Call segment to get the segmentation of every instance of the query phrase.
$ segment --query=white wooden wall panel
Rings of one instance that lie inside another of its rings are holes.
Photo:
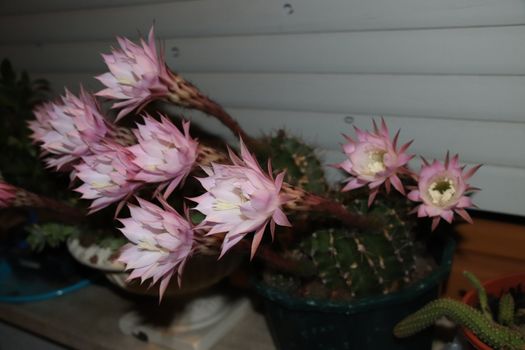
[[[405,142],[415,139],[410,149],[414,154],[421,154],[426,157],[442,159],[447,151],[460,151],[462,160],[469,163],[483,163],[501,166],[525,168],[525,124],[470,121],[462,120],[430,119],[422,117],[409,117],[385,115],[384,117],[390,127],[392,133],[401,129],[400,140]],[[341,144],[344,140],[341,134],[354,135],[353,126],[365,129],[370,129],[372,119],[380,120],[378,116],[366,115],[349,115],[333,113],[320,113],[291,111],[257,110],[229,108],[228,110],[250,134],[259,135],[269,131],[283,128],[307,141],[324,149],[339,150]],[[205,126],[213,122],[211,118],[199,115],[190,114],[200,125]],[[229,136],[228,130],[216,123],[208,129],[219,132],[221,136]],[[505,148],[505,152],[500,151]]]
[[[42,13],[21,16],[13,15],[0,17],[0,32],[10,34],[0,36],[0,43],[63,41],[108,39],[116,35],[135,36],[138,28],[145,32],[154,21],[156,25],[161,36],[208,36],[240,34],[326,32],[357,30],[491,26],[525,24],[525,2],[518,0],[378,0],[371,1],[355,0],[296,0],[292,1],[272,0],[199,0],[123,7]],[[286,4],[292,5],[292,10],[285,8]]]
[[[525,76],[451,76],[429,75],[387,75],[303,74],[187,73],[182,73],[186,78],[199,86],[201,90],[221,103],[231,107],[242,108],[308,111],[335,113],[375,115],[398,115],[420,117],[477,120],[496,120],[500,122],[525,122]],[[98,82],[91,78],[96,73],[69,74],[37,73],[36,75],[48,77],[56,87],[67,86],[75,89],[81,81],[90,89],[100,89]]]
[[[249,72],[342,73],[409,74],[508,75],[525,73],[525,25],[494,28],[460,28],[450,29],[323,33],[193,38],[160,38],[166,50],[167,62],[174,70],[189,72]],[[117,43],[114,39],[101,42],[75,42],[48,44],[0,45],[0,52],[18,65],[32,71],[47,72],[63,72],[96,71],[104,69],[104,64],[100,56],[101,52],[105,53]],[[174,56],[174,46],[178,54]]]
[[[346,130],[351,134],[350,116],[356,126],[367,128],[371,118],[383,115],[393,129],[401,128],[403,139],[416,138],[412,150],[425,156],[441,158],[447,149],[460,153],[462,160],[470,164],[486,164],[472,182],[484,190],[475,197],[482,209],[525,216],[525,74],[525,0],[286,0],[155,0],[147,3],[143,0],[46,1],[22,0],[0,5],[0,32],[9,34],[0,36],[0,57],[10,57],[17,67],[25,67],[34,76],[45,76],[53,82],[56,92],[65,84],[76,89],[81,80],[94,91],[100,87],[92,76],[105,70],[98,53],[109,51],[116,35],[137,37],[139,32],[146,33],[154,21],[158,35],[165,44],[168,64],[226,107],[250,133],[266,132],[283,126],[317,145],[328,164],[338,161],[343,157],[339,150],[340,133]],[[233,136],[214,120],[195,113],[186,113],[198,124],[234,140]],[[337,174],[329,170],[331,178],[338,179]],[[172,47],[177,47],[178,55],[173,54]]]
[[[0,1],[0,15],[16,15],[33,13],[70,10],[87,9],[102,7],[126,6],[140,4],[150,4],[170,1],[168,0],[86,0],[78,0],[74,1],[70,0],[20,0],[14,1],[8,0]],[[188,0],[177,0],[180,1],[190,1]]]

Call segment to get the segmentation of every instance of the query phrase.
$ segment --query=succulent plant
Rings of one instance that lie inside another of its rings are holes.
[[[367,203],[366,199],[354,199],[349,207],[355,211],[382,216],[388,224],[380,231],[351,229],[335,225],[316,229],[309,233],[295,246],[285,248],[282,254],[302,266],[311,265],[310,274],[305,276],[300,273],[289,272],[286,279],[284,273],[270,272],[264,276],[267,282],[277,288],[288,289],[289,279],[296,279],[295,285],[303,285],[298,291],[304,297],[345,299],[392,292],[413,281],[416,270],[416,259],[423,249],[415,240],[414,223],[405,217],[406,211],[401,200],[393,205],[392,200],[388,201],[384,198],[378,199],[371,208],[367,208]]]
[[[370,131],[355,129],[355,140],[348,136],[343,146],[344,160],[334,166],[345,172],[345,184],[337,189],[328,186],[321,163],[313,147],[283,131],[258,139],[248,136],[225,109],[169,68],[157,49],[152,29],[147,39],[135,44],[126,39],[119,39],[120,48],[103,57],[110,71],[96,78],[106,87],[94,95],[109,99],[117,113],[116,121],[110,121],[111,130],[121,131],[116,123],[125,116],[127,120],[145,108],[155,109],[154,100],[200,111],[216,118],[241,138],[239,155],[229,148],[227,156],[222,147],[206,148],[189,136],[190,123],[185,123],[180,139],[172,140],[176,128],[167,117],[153,113],[129,135],[136,135],[129,143],[116,141],[114,132],[104,133],[103,141],[80,132],[73,145],[89,145],[71,153],[67,130],[86,117],[84,112],[77,121],[71,114],[61,122],[46,123],[46,118],[36,119],[34,141],[45,149],[48,138],[53,138],[65,154],[46,154],[46,160],[70,159],[74,177],[83,184],[75,190],[91,201],[91,213],[117,203],[117,214],[127,201],[135,202],[142,198],[156,198],[167,212],[164,201],[178,211],[189,208],[205,217],[190,223],[201,239],[192,241],[192,251],[214,254],[219,258],[227,253],[240,252],[262,260],[271,270],[269,280],[288,290],[295,289],[304,295],[348,299],[365,295],[389,293],[416,279],[425,253],[416,239],[415,217],[409,217],[410,213],[432,218],[435,228],[442,218],[450,223],[456,214],[468,220],[465,208],[472,204],[466,195],[473,190],[466,182],[478,168],[464,170],[456,156],[442,164],[438,160],[422,168],[423,182],[418,185],[418,175],[408,168],[412,156],[408,151],[411,141],[399,146],[399,133],[392,136],[384,120]],[[162,291],[172,275],[178,275],[184,264],[164,264],[146,269],[152,252],[166,259],[186,258],[187,250],[181,251],[169,240],[160,242],[150,238],[177,231],[174,227],[164,230],[155,219],[150,234],[129,238],[136,246],[133,259],[141,262],[141,266],[126,260],[133,277],[161,281]],[[128,214],[138,222],[143,222],[140,214],[132,204]],[[198,183],[196,191],[188,196],[186,184]],[[61,110],[55,102],[48,105],[49,111]],[[70,110],[70,99],[62,98]]]
[[[424,329],[433,325],[440,317],[446,317],[461,326],[472,331],[478,338],[491,347],[495,349],[516,350],[521,350],[525,349],[525,335],[518,328],[514,326],[514,319],[518,316],[518,312],[515,308],[514,299],[510,293],[504,293],[499,300],[498,311],[498,322],[494,321],[488,305],[487,296],[485,290],[481,285],[475,276],[467,272],[465,274],[469,280],[477,290],[480,306],[480,310],[456,300],[448,299],[439,299],[431,302],[415,313],[407,317],[396,325],[393,331],[394,335],[401,338],[408,337]]]

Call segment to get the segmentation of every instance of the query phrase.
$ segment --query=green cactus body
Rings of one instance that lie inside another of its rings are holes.
[[[521,350],[525,349],[525,340],[519,332],[510,328],[507,328],[490,320],[480,311],[458,301],[447,299],[440,299],[430,303],[415,313],[409,316],[396,325],[394,329],[394,335],[401,338],[410,336],[434,324],[436,320],[444,316],[450,319],[456,323],[470,330],[486,344],[497,349]]]
[[[309,297],[350,298],[391,292],[410,282],[415,268],[415,253],[413,230],[410,221],[400,215],[409,211],[406,200],[388,196],[388,203],[383,196],[378,196],[370,209],[367,204],[367,199],[356,199],[346,195],[339,198],[351,212],[368,213],[385,218],[386,225],[381,232],[363,231],[333,227],[328,222],[323,229],[312,229],[311,235],[301,239],[299,247],[294,246],[290,249],[294,251],[299,260],[311,262],[315,267],[317,275],[302,279],[304,287],[300,293]],[[287,182],[313,193],[326,194],[329,188],[326,182],[322,165],[312,148],[296,138],[290,137],[283,131],[279,131],[276,135],[265,139],[267,153],[264,157],[269,156],[276,171],[286,170]],[[276,277],[271,285],[283,285],[282,280]]]
[[[273,167],[278,171],[286,170],[286,177],[285,181],[291,184],[305,189],[310,192],[319,194],[327,191],[328,187],[321,162],[316,155],[313,148],[297,138],[288,136],[285,132],[281,130],[273,137],[267,139],[269,150],[269,157],[271,158]]]
[[[311,259],[318,271],[317,276],[326,289],[342,295],[354,297],[392,292],[409,281],[415,268],[413,239],[410,227],[398,216],[396,211],[378,202],[372,210],[387,216],[389,224],[382,232],[362,232],[340,228],[334,228],[317,230],[309,238],[302,240],[300,248],[303,254]],[[359,206],[363,204],[355,202]]]
[[[515,303],[513,298],[510,293],[506,293],[499,299],[498,318],[498,323],[499,323],[505,326],[514,326]]]

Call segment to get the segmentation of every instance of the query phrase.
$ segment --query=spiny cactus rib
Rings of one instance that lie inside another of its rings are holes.
[[[486,344],[496,349],[521,350],[525,349],[525,340],[519,332],[500,325],[486,318],[480,311],[458,301],[450,299],[439,299],[428,304],[415,313],[409,316],[396,325],[393,332],[396,337],[402,338],[410,336],[434,324],[436,320],[444,316],[450,319],[456,323],[470,330]]]
[[[480,307],[483,314],[487,319],[492,320],[492,314],[490,308],[488,304],[488,298],[485,290],[478,278],[475,275],[468,271],[464,271],[463,274],[469,281],[473,287],[477,290]]]
[[[514,315],[515,303],[513,298],[510,293],[506,293],[499,299],[498,319],[498,323],[499,323],[505,326],[514,326]]]
[[[276,135],[268,139],[267,141],[273,166],[277,171],[286,170],[286,182],[298,187],[302,188],[309,192],[317,194],[322,194],[326,192],[328,188],[323,169],[322,164],[315,152],[315,149],[298,138],[289,136],[281,129]]]
[[[388,218],[389,224],[380,231],[376,232],[361,232],[355,229],[333,228],[317,230],[301,242],[300,247],[302,254],[310,259],[317,269],[316,280],[320,283],[312,284],[313,287],[318,288],[324,286],[327,292],[332,291],[339,296],[357,297],[375,294],[387,293],[400,288],[411,279],[414,265],[415,248],[412,242],[410,228],[395,211],[385,210],[385,206],[379,200],[374,207],[373,211]],[[363,210],[369,210],[365,201]],[[306,287],[307,294],[311,294]]]

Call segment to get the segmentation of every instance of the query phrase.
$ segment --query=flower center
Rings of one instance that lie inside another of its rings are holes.
[[[368,162],[366,167],[370,174],[374,174],[374,175],[380,172],[386,171],[386,167],[384,163],[384,156],[386,152],[382,150],[374,150],[369,152],[368,153]]]
[[[140,241],[137,246],[141,249],[144,250],[150,251],[163,253],[165,254],[169,253],[167,250],[163,248],[145,241]]]
[[[240,207],[240,205],[235,203],[229,202],[223,200],[217,199],[214,204],[213,207],[215,210],[220,210],[220,211],[224,210],[228,210],[239,209]]]
[[[244,194],[240,188],[236,187],[233,191],[233,193],[237,195],[238,199],[238,201],[234,202],[221,199],[217,198],[213,205],[213,208],[220,211],[225,210],[239,210],[241,205],[249,201],[249,197],[248,197]]]
[[[428,193],[430,197],[433,204],[440,206],[444,206],[453,198],[457,191],[452,180],[448,178],[442,178],[438,180],[433,182],[432,182],[428,189]]]
[[[109,182],[95,181],[94,181],[90,183],[90,184],[93,189],[99,189],[97,190],[108,188],[113,186],[114,185]]]

